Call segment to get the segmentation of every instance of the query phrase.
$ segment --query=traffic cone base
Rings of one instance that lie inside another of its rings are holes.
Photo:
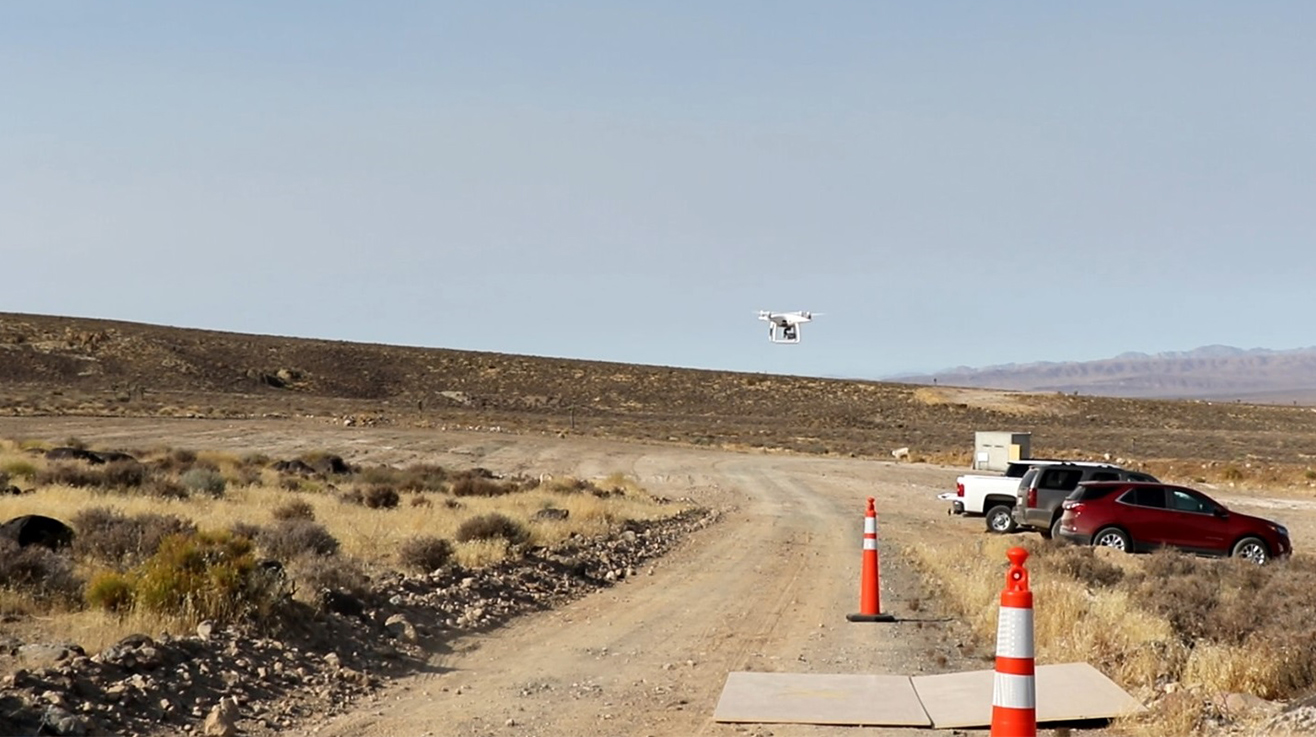
[[[867,501],[862,552],[860,613],[846,615],[847,620],[853,622],[893,622],[897,619],[891,614],[881,612],[880,597],[880,583],[879,562],[876,542],[877,534],[877,518],[875,508],[875,499],[870,497]]]
[[[845,616],[847,620],[853,622],[895,622],[897,618],[892,614],[887,613],[871,614],[866,614],[856,613]]]

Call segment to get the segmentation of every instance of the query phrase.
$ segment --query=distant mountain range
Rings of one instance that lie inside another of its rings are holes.
[[[1316,404],[1316,346],[1289,350],[1245,349],[1222,345],[1209,345],[1190,350],[1149,354],[1131,351],[1108,359],[1079,362],[1046,362],[996,365],[982,368],[958,367],[931,374],[895,376],[887,379],[909,383],[1035,391],[1048,391],[1134,398],[1241,400],[1250,402]]]

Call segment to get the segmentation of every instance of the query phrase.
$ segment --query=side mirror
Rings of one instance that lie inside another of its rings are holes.
[[[1214,516],[1221,519],[1225,519],[1229,518],[1229,511],[1222,507],[1216,507],[1213,513]]]

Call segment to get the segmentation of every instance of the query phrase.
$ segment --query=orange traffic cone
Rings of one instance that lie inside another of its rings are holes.
[[[1034,643],[1033,600],[1028,583],[1028,573],[1023,564],[1028,556],[1027,550],[1017,547],[1006,552],[1011,564],[1006,576],[1006,585],[1001,594],[994,681],[991,737],[1035,737],[1037,733]]]
[[[879,560],[876,543],[877,531],[877,520],[874,497],[867,500],[864,529],[862,555],[860,613],[847,615],[847,620],[854,622],[895,622],[894,615],[881,613],[880,596]]]

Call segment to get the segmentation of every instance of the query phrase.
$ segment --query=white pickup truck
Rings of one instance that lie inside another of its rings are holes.
[[[1043,459],[1030,459],[1009,463],[1004,475],[962,475],[956,479],[956,491],[940,494],[938,498],[950,502],[949,513],[976,516],[986,516],[988,531],[1002,533],[1013,532],[1017,526],[1012,516],[1012,511],[1016,501],[1016,493],[1022,478],[1031,466],[1055,464],[1062,461]]]

